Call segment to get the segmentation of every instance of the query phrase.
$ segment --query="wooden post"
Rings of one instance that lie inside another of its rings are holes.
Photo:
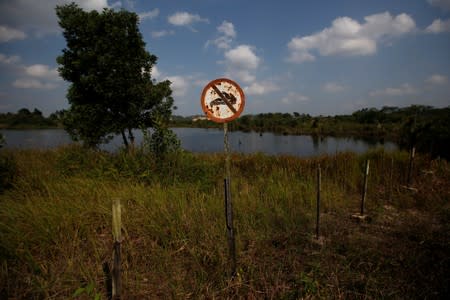
[[[121,297],[121,244],[121,209],[120,199],[113,199],[112,212],[112,225],[114,241],[113,252],[113,258],[112,281],[112,299],[120,299]]]
[[[394,163],[394,159],[392,155],[391,160],[389,184],[389,191],[388,200],[391,204],[392,199],[393,187],[393,181]]]
[[[321,171],[320,164],[318,164],[317,169],[317,198],[316,217],[316,239],[319,239],[320,219],[320,204],[321,180]]]
[[[407,187],[410,187],[412,178],[413,162],[415,154],[415,149],[414,145],[411,149],[410,154],[409,164],[408,168],[407,183]]]
[[[236,252],[234,231],[233,222],[233,212],[231,192],[231,183],[230,158],[230,154],[228,136],[228,128],[227,123],[224,123],[224,150],[226,155],[225,160],[226,177],[224,181],[225,201],[225,212],[226,220],[227,236],[229,252],[231,263],[231,276],[233,279],[236,275],[237,262],[236,261]]]
[[[365,165],[364,179],[363,188],[362,194],[361,205],[360,215],[363,216],[364,214],[364,206],[367,190],[367,184],[369,172],[369,167],[370,161],[371,160],[367,159]]]

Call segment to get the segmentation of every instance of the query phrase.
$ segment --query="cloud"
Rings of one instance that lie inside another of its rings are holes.
[[[262,95],[277,91],[281,88],[274,83],[269,81],[265,81],[261,82],[254,82],[250,85],[245,87],[244,90],[246,94],[251,95]]]
[[[210,44],[214,44],[217,48],[222,49],[228,49],[231,47],[230,45],[235,37],[236,37],[236,31],[235,31],[233,23],[227,21],[223,21],[222,24],[217,27],[217,30],[220,36],[217,39],[208,41],[206,44],[207,47]]]
[[[151,70],[151,77],[156,80],[159,81],[161,77],[161,73],[160,72],[156,65],[154,65]]]
[[[54,89],[58,87],[62,81],[58,73],[57,68],[51,69],[48,65],[38,64],[28,66],[13,64],[12,62],[17,62],[21,59],[17,56],[13,56],[7,57],[0,54],[0,61],[2,62],[11,64],[13,68],[11,71],[11,74],[15,74],[16,80],[13,81],[12,86],[16,88],[23,89],[43,89],[47,90]]]
[[[367,16],[364,18],[365,22],[361,23],[348,17],[342,17],[335,19],[332,23],[331,27],[326,28],[319,32],[308,36],[292,38],[288,45],[288,49],[290,53],[288,61],[297,63],[301,63],[307,61],[314,61],[316,57],[312,52],[318,52],[321,56],[342,55],[354,56],[371,55],[376,53],[378,44],[382,38],[399,36],[415,30],[415,21],[408,14],[400,14],[394,17],[388,12]]]
[[[14,81],[13,84],[14,87],[24,89],[53,89],[57,87],[57,85],[53,83],[45,82],[43,82],[37,79],[31,78],[22,78]]]
[[[1,26],[0,24],[0,43],[3,42],[7,42],[13,40],[22,40],[26,38],[26,34],[23,31],[8,27],[9,26]]]
[[[373,97],[380,96],[400,96],[413,95],[418,93],[418,90],[409,84],[405,83],[398,87],[390,87],[383,89],[370,92],[369,95]]]
[[[100,11],[108,6],[107,0],[48,0],[44,1],[26,0],[18,0],[14,1],[0,1],[0,19],[4,25],[26,33],[33,33],[32,35],[39,37],[49,34],[54,34],[60,32],[55,11],[55,7],[73,2],[77,3],[80,7],[86,10],[96,10]]]
[[[450,19],[444,20],[439,19],[435,19],[425,30],[425,32],[430,33],[435,33],[450,32]]]
[[[159,14],[159,12],[160,12],[158,8],[156,8],[152,10],[147,12],[143,12],[138,14],[140,21],[149,20],[156,18]]]
[[[3,54],[0,53],[0,63],[7,64],[14,64],[19,62],[20,61],[20,57],[18,56],[7,56]]]
[[[209,21],[207,18],[203,18],[201,17],[197,14],[191,14],[187,12],[178,12],[168,17],[168,22],[173,25],[178,26],[185,26],[192,30],[192,31],[196,31],[195,30],[192,26],[192,24],[200,22],[209,23]]]
[[[226,51],[224,55],[225,57],[225,64],[227,68],[227,73],[230,77],[234,77],[244,82],[249,83],[253,82],[256,78],[254,73],[260,64],[261,60],[254,52],[254,48],[248,45],[240,45],[232,49]]]
[[[450,0],[427,0],[427,2],[434,6],[438,7],[444,10],[450,10]]]
[[[342,91],[345,90],[345,86],[339,84],[334,82],[331,82],[324,84],[322,87],[323,90],[328,93],[337,93]]]
[[[183,97],[187,94],[190,85],[188,79],[182,76],[168,76],[167,79],[168,80],[172,83],[171,86],[173,92],[173,96],[176,97]]]
[[[236,34],[233,23],[227,21],[223,21],[221,25],[217,27],[218,32],[222,33],[226,36],[230,37],[231,38],[235,38],[236,36]]]
[[[306,102],[310,100],[309,97],[306,96],[299,93],[289,92],[288,95],[287,95],[281,99],[281,102],[285,104],[291,104],[301,102]]]
[[[248,45],[240,45],[226,52],[225,53],[225,57],[227,62],[232,66],[237,68],[248,69],[256,69],[259,65],[261,60],[254,52],[252,47]]]
[[[162,30],[160,31],[153,31],[151,32],[151,36],[154,38],[160,38],[166,36],[172,35],[176,33],[172,30]]]
[[[25,68],[25,73],[30,76],[33,77],[46,79],[53,80],[59,80],[60,78],[57,69],[58,68],[50,69],[48,65],[36,64],[26,67]]]
[[[430,84],[435,85],[442,85],[447,83],[448,82],[448,78],[446,76],[438,74],[434,74],[425,80],[425,81]]]

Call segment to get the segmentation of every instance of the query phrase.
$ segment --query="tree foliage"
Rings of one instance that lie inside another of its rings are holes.
[[[67,81],[71,82],[67,95],[70,106],[69,110],[64,114],[64,125],[66,129],[75,140],[82,140],[87,146],[94,146],[108,141],[115,134],[121,134],[126,146],[134,142],[132,129],[152,126],[156,115],[161,119],[169,121],[172,110],[173,100],[169,80],[157,83],[151,79],[151,69],[157,60],[156,56],[151,54],[145,49],[145,45],[138,27],[138,16],[134,13],[122,10],[118,12],[107,8],[100,13],[96,11],[86,12],[73,3],[65,6],[57,6],[56,11],[67,45],[62,54],[57,59],[60,75]]]

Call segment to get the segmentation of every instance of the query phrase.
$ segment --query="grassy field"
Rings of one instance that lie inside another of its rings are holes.
[[[180,153],[158,161],[138,151],[132,155],[124,153],[113,154],[91,151],[72,146],[52,150],[0,151],[0,299],[107,299],[103,263],[112,261],[112,199],[120,199],[122,204],[123,299],[186,298],[349,299],[442,299],[449,293],[450,277],[450,166],[447,161],[416,157],[412,177],[412,189],[405,188],[408,160],[408,153],[375,151],[360,156],[349,153],[305,159],[284,156],[274,157],[260,154],[232,156],[232,191],[235,219],[238,276],[231,280],[226,235],[223,193],[224,155]],[[350,215],[359,212],[363,166],[368,157],[371,161],[366,206],[370,221],[357,223]],[[322,172],[321,237],[315,240],[316,168],[320,162]]]

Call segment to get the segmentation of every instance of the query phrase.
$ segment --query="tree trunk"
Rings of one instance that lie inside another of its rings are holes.
[[[131,129],[129,128],[128,127],[128,131],[130,143],[133,148],[134,148],[134,144],[135,138],[133,134]]]
[[[125,131],[123,130],[121,130],[121,134],[123,139],[124,144],[127,150],[129,147],[129,146],[127,138],[125,134]]]

